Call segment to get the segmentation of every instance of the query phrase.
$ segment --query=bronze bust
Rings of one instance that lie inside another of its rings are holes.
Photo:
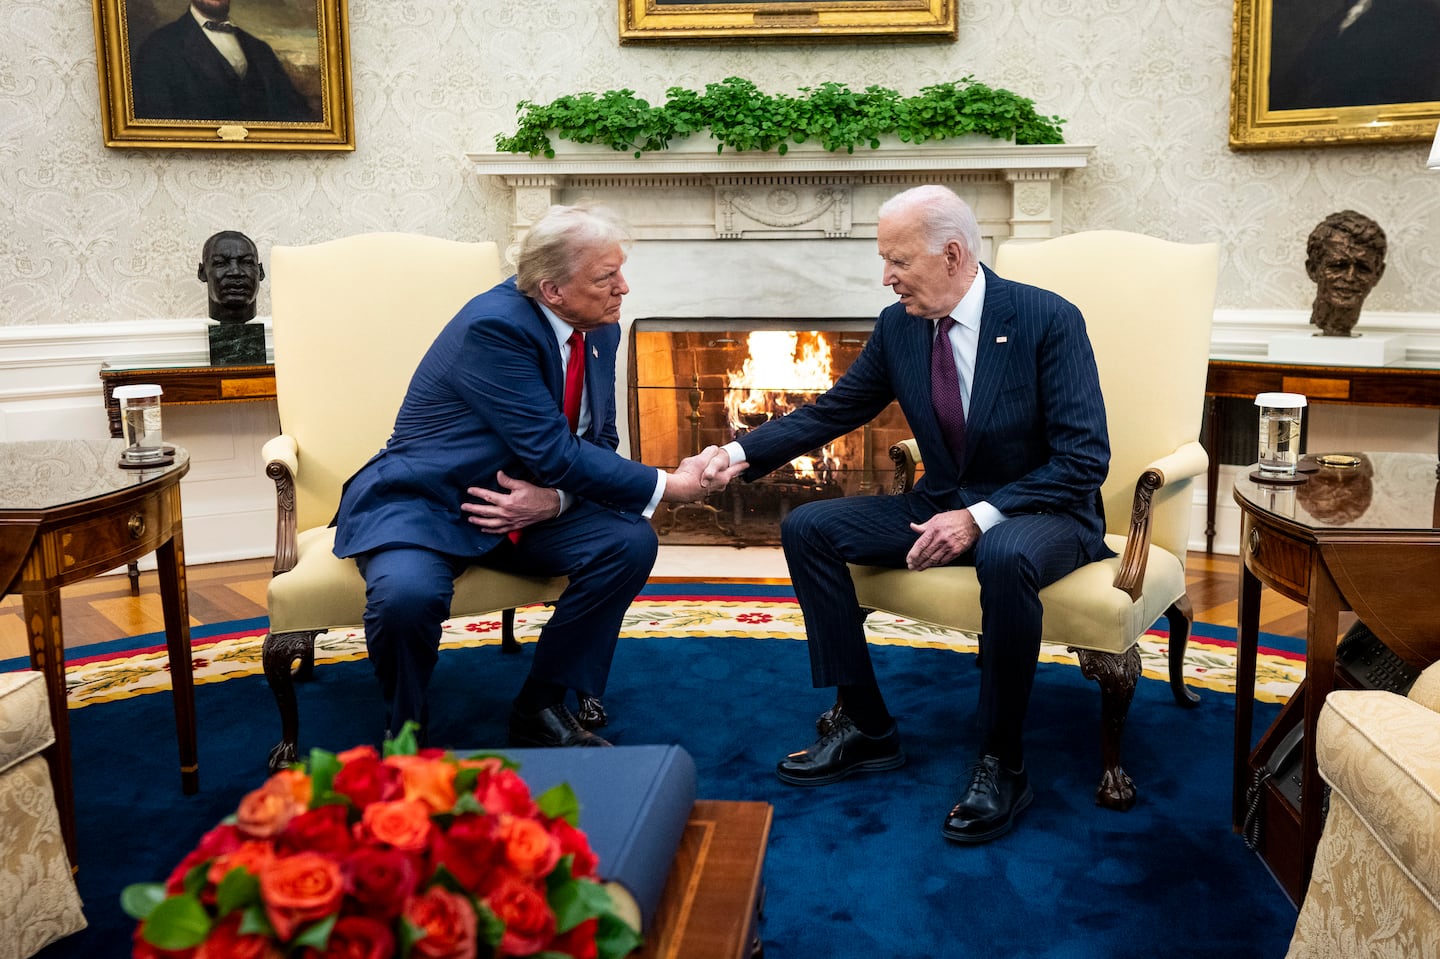
[[[1310,323],[1319,327],[1323,335],[1349,337],[1359,318],[1363,301],[1384,274],[1387,243],[1385,233],[1373,219],[1351,210],[1342,210],[1326,217],[1310,233],[1307,241],[1306,272],[1317,287]]]
[[[208,287],[208,316],[219,323],[209,329],[210,360],[212,365],[245,365],[266,363],[264,327],[249,324],[255,318],[259,283],[266,277],[256,246],[249,237],[239,231],[221,231],[208,238],[203,245],[197,276]]]

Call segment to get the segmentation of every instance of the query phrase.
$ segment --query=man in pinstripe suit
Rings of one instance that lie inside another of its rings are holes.
[[[782,544],[806,625],[815,687],[838,686],[840,706],[817,741],[778,762],[777,776],[791,785],[822,785],[855,773],[895,769],[904,763],[898,732],[875,679],[848,563],[919,569],[948,564],[974,564],[981,588],[983,644],[978,757],[941,831],[961,843],[985,842],[1007,832],[1032,798],[1023,758],[1022,729],[1039,653],[1041,629],[1040,589],[1085,563],[1108,555],[1099,489],[1109,467],[1109,442],[1095,361],[1079,309],[1053,293],[1004,280],[979,263],[979,231],[972,210],[948,188],[924,185],[897,195],[879,208],[878,239],[884,281],[900,300],[882,312],[861,355],[835,385],[814,403],[753,430],[712,459],[706,477],[754,479],[870,420],[897,399],[921,450],[926,471],[913,492],[897,496],[860,496],[814,502],[791,511],[782,525]]]

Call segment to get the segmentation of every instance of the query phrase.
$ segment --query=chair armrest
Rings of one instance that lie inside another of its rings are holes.
[[[1422,705],[1435,712],[1440,713],[1440,663],[1433,663],[1423,671],[1409,692],[1408,698]]]
[[[894,476],[890,493],[894,495],[909,492],[914,486],[916,468],[922,461],[917,442],[911,438],[902,441],[891,447],[889,451],[890,458],[895,465]]]
[[[1151,513],[1154,494],[1168,484],[1193,477],[1205,472],[1208,466],[1208,455],[1199,442],[1191,441],[1148,465],[1137,481],[1132,504],[1131,516],[1124,553],[1113,585],[1131,597],[1132,601],[1138,601],[1143,589],[1144,576],[1149,553]]]
[[[262,447],[261,453],[266,463],[266,474],[275,482],[277,502],[276,548],[272,573],[277,575],[293,568],[298,560],[295,476],[298,472],[298,444],[292,436],[282,434],[266,442]]]

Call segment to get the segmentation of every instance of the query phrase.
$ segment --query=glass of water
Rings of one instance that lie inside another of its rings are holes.
[[[163,459],[165,455],[162,443],[161,386],[153,384],[135,384],[116,387],[112,394],[120,403],[123,432],[127,447],[121,454],[122,461],[132,464],[155,462]]]
[[[1293,393],[1270,392],[1258,394],[1254,403],[1259,409],[1259,470],[1261,474],[1287,479],[1294,477],[1298,458],[1303,412],[1307,402],[1305,395]]]

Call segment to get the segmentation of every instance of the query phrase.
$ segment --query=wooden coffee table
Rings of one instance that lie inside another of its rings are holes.
[[[764,893],[762,870],[773,810],[769,803],[697,800],[688,822],[644,947],[633,955],[647,959],[745,959],[762,955],[759,922]]]

